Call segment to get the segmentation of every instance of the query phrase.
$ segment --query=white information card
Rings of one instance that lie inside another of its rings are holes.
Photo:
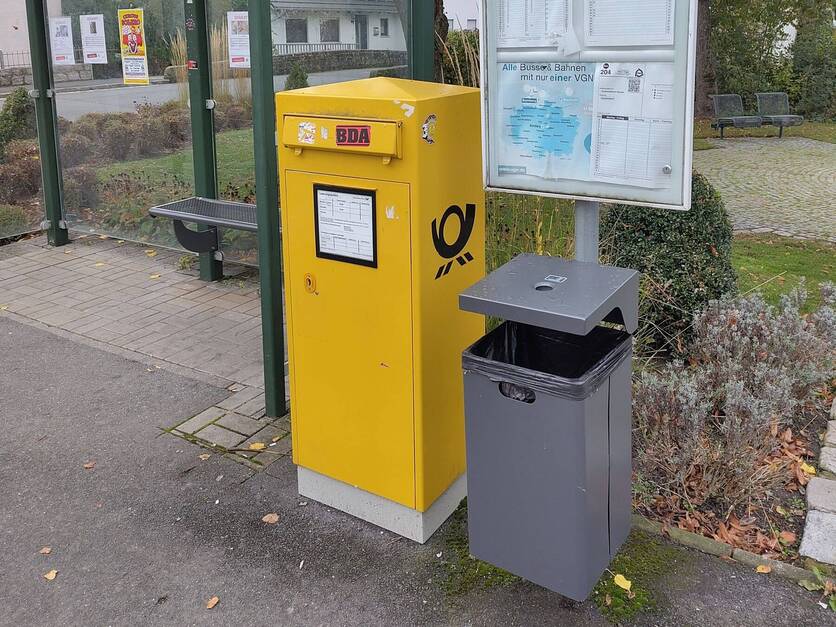
[[[354,260],[362,265],[376,265],[376,250],[375,231],[376,225],[374,192],[361,191],[353,192],[326,186],[317,185],[315,189],[316,199],[316,219],[317,253],[320,257],[350,261]]]
[[[104,21],[104,17],[101,13],[95,15],[82,15],[79,17],[81,28],[81,40],[82,46],[83,62],[89,64],[108,64]]]

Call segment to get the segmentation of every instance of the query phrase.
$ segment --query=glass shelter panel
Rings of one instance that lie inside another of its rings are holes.
[[[0,5],[0,24],[4,25],[0,39],[0,240],[38,230],[44,216],[42,201],[42,182],[35,120],[34,105],[27,94],[33,87],[27,20],[24,0],[4,0]]]

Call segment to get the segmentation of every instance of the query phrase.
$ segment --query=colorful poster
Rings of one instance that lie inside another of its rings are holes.
[[[120,42],[123,70],[123,84],[128,85],[146,85],[150,83],[149,77],[144,26],[144,9],[119,9],[118,14],[120,33]]]
[[[244,11],[232,11],[227,13],[228,23],[227,33],[228,37],[229,62],[230,68],[250,68],[250,53],[249,20],[248,12]]]
[[[57,17],[49,19],[50,40],[53,65],[75,65],[73,41],[72,24],[70,17]]]
[[[96,15],[83,15],[79,16],[81,28],[81,38],[83,57],[82,62],[88,64],[108,64],[104,24],[104,16],[100,14]]]

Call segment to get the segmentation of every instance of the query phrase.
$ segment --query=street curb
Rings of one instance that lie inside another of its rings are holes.
[[[635,513],[632,517],[632,524],[633,528],[655,535],[666,537],[676,544],[718,557],[730,559],[755,568],[760,565],[767,566],[771,569],[770,573],[796,582],[809,581],[817,581],[816,575],[810,570],[768,558],[740,549],[735,548],[725,543],[677,528],[663,528],[661,523],[646,518]]]

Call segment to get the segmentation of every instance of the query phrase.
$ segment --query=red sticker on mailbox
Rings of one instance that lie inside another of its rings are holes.
[[[371,139],[371,127],[367,125],[350,126],[346,125],[338,125],[336,128],[336,142],[338,146],[369,146]]]

